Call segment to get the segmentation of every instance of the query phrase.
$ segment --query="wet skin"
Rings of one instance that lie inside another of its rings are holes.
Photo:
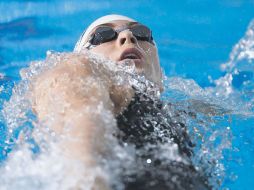
[[[75,141],[67,139],[59,142],[59,146],[62,150],[64,157],[74,159],[82,162],[90,167],[96,166],[96,154],[103,154],[107,151],[104,147],[105,141],[103,126],[107,125],[101,113],[107,114],[111,121],[111,126],[116,126],[116,122],[114,118],[128,105],[134,95],[132,88],[127,86],[119,87],[113,85],[107,75],[103,73],[103,69],[97,72],[91,72],[96,69],[91,61],[82,52],[78,54],[72,53],[62,56],[60,62],[55,67],[44,72],[35,79],[32,85],[32,103],[35,114],[37,114],[39,122],[43,123],[56,132],[57,135],[64,135],[75,139]],[[154,44],[144,41],[138,41],[129,30],[125,30],[119,33],[115,40],[101,44],[88,50],[88,51],[98,54],[119,64],[125,64],[129,61],[134,62],[137,73],[143,75],[148,79],[156,84],[162,89],[161,79],[162,77],[158,56],[157,49]],[[106,24],[116,29],[135,24],[127,21],[116,21]],[[108,189],[106,180],[96,178],[94,186],[104,186],[97,189]],[[134,59],[130,59],[129,54],[135,54]],[[100,113],[97,109],[102,105]],[[94,139],[101,139],[95,142]],[[67,176],[72,172],[68,171]],[[66,126],[70,128],[66,131]]]

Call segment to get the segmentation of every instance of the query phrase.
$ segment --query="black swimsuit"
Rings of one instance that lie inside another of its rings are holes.
[[[207,182],[207,178],[196,170],[191,163],[192,149],[193,145],[190,140],[186,131],[186,128],[184,124],[175,122],[171,119],[163,108],[163,103],[159,100],[154,100],[145,94],[137,92],[135,97],[126,110],[122,114],[117,117],[117,123],[121,133],[118,137],[120,143],[127,143],[132,144],[137,148],[136,161],[139,165],[143,165],[142,169],[135,173],[128,176],[122,176],[123,182],[125,185],[125,190],[195,190],[202,190],[211,189]],[[178,145],[179,153],[181,157],[189,163],[161,158],[158,151],[161,145],[172,142]],[[146,162],[149,158],[149,163]]]

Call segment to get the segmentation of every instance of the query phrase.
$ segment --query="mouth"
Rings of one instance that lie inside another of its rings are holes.
[[[123,62],[132,60],[135,64],[136,67],[140,67],[142,62],[142,57],[143,59],[142,53],[138,50],[134,48],[128,48],[130,49],[125,49],[127,50],[123,51],[120,57],[119,62]]]

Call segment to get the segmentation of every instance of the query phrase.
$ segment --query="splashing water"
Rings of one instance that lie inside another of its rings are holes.
[[[14,87],[11,98],[5,105],[2,113],[8,127],[5,145],[5,150],[8,152],[13,149],[8,157],[8,159],[0,169],[5,175],[0,178],[1,185],[0,189],[18,189],[22,188],[27,189],[70,189],[78,182],[84,185],[80,189],[91,189],[95,176],[102,175],[107,179],[109,177],[102,173],[114,166],[114,172],[111,171],[111,175],[115,180],[119,174],[117,170],[122,161],[128,166],[132,166],[127,162],[132,162],[132,152],[131,147],[126,147],[123,152],[111,136],[114,126],[112,126],[112,116],[101,108],[93,111],[103,115],[104,123],[107,132],[105,132],[108,138],[108,146],[113,152],[111,159],[118,160],[110,164],[103,164],[106,160],[100,159],[103,167],[93,168],[86,167],[82,164],[75,160],[65,159],[61,150],[57,148],[56,143],[59,139],[54,131],[43,124],[38,122],[31,109],[31,84],[37,75],[51,69],[59,63],[66,54],[48,52],[46,60],[31,63],[30,67],[21,71],[22,81]],[[121,184],[116,181],[111,180],[114,185],[121,189]],[[62,172],[69,170],[73,171],[67,176]],[[88,172],[90,175],[81,178],[82,174]],[[105,62],[105,64],[110,66],[111,62]],[[97,63],[101,63],[99,58]]]
[[[250,24],[245,35],[234,47],[230,55],[229,61],[225,64],[221,64],[221,70],[227,73],[224,76],[216,80],[210,81],[215,84],[215,87],[210,87],[202,88],[193,79],[185,79],[177,77],[167,78],[165,80],[166,91],[163,97],[165,101],[173,102],[177,105],[177,109],[181,109],[188,110],[192,117],[187,119],[187,125],[196,145],[195,149],[196,155],[194,162],[198,165],[196,166],[206,167],[206,171],[213,177],[211,183],[214,184],[220,183],[224,180],[234,181],[238,178],[234,173],[229,176],[225,176],[225,167],[223,163],[224,156],[223,152],[228,149],[239,152],[238,148],[232,147],[232,140],[233,138],[231,128],[232,122],[232,118],[253,118],[254,114],[253,110],[254,94],[253,86],[254,82],[253,73],[254,47],[254,19]],[[220,187],[215,185],[215,189]]]
[[[60,138],[53,131],[42,123],[38,122],[31,109],[31,83],[39,74],[55,67],[66,54],[48,51],[46,60],[33,62],[29,67],[21,72],[22,80],[14,86],[10,100],[5,102],[1,117],[5,122],[7,129],[6,140],[4,144],[4,154],[8,154],[7,159],[1,165],[0,172],[5,175],[0,176],[0,190],[15,189],[69,189],[77,183],[82,184],[81,189],[91,189],[96,176],[102,176],[112,183],[118,189],[125,189],[119,177],[122,172],[131,173],[142,169],[135,161],[135,149],[130,145],[120,146],[111,132],[116,130],[112,122],[112,115],[107,112],[101,112],[107,140],[105,146],[111,148],[111,155],[107,158],[98,158],[100,165],[95,168],[90,168],[75,160],[64,158],[60,149],[56,145]],[[196,169],[205,173],[209,178],[210,184],[214,185],[214,189],[218,189],[225,177],[225,168],[223,164],[223,151],[231,148],[232,135],[231,130],[231,116],[236,115],[247,117],[253,117],[253,83],[254,37],[254,21],[252,21],[245,35],[234,48],[227,63],[221,65],[221,69],[226,72],[225,76],[213,81],[216,87],[201,88],[195,81],[176,77],[172,78],[165,77],[164,83],[166,87],[161,99],[169,104],[163,108],[170,117],[185,124],[188,128],[188,132],[195,145],[192,161]],[[144,77],[133,74],[134,68],[132,64],[125,68],[118,67],[112,62],[92,54],[88,57],[98,67],[104,65],[111,78],[117,85],[130,84],[144,91],[148,89],[148,95],[154,98],[159,96],[158,90]],[[176,145],[171,142],[160,146],[157,154],[164,158],[181,162],[188,162],[178,154],[179,150]],[[72,171],[68,176],[61,171]],[[90,174],[89,176],[81,177],[86,172]],[[152,159],[147,159],[147,164],[151,163]],[[3,89],[1,93],[9,89]]]
[[[48,52],[46,61],[32,62],[30,67],[21,71],[22,81],[15,86],[10,100],[4,104],[3,117],[5,118],[8,128],[6,145],[6,149],[14,149],[9,153],[8,160],[3,165],[0,171],[6,174],[0,180],[2,185],[1,189],[17,189],[21,188],[30,189],[69,189],[78,183],[82,184],[81,189],[91,189],[96,176],[102,176],[108,180],[117,189],[123,189],[124,187],[119,177],[124,170],[128,174],[142,171],[143,165],[135,162],[135,151],[133,147],[127,144],[123,147],[119,146],[116,140],[112,135],[112,131],[116,131],[112,123],[113,119],[111,115],[101,108],[93,111],[102,114],[104,127],[106,128],[105,135],[107,139],[105,143],[111,153],[110,158],[99,158],[100,166],[95,168],[91,168],[75,160],[65,158],[61,150],[57,145],[59,138],[53,130],[41,123],[38,122],[31,109],[31,84],[39,74],[44,72],[53,68],[63,60],[66,54]],[[107,69],[112,81],[118,85],[129,84],[142,91],[146,91],[147,95],[151,97],[158,97],[158,92],[151,82],[147,81],[143,76],[135,75],[133,65],[125,67],[117,66],[112,62],[92,54],[88,54],[88,58],[93,62],[95,68],[99,68],[102,64]],[[160,158],[189,164],[185,159],[178,154],[179,150],[177,145],[170,141],[156,148],[156,154],[161,156]],[[196,168],[200,170],[202,165],[206,169],[205,173],[212,173],[212,164],[209,169],[207,165],[212,159],[218,161],[219,157],[221,153],[212,154],[212,158],[205,158],[204,150],[211,153],[211,143],[206,145],[205,144],[207,136],[202,138],[202,151],[199,152],[200,156],[195,163]],[[182,114],[180,119],[171,115],[174,119],[185,123],[190,126],[194,126],[194,121],[203,122],[203,128],[210,132],[209,128],[208,119],[212,120],[211,117],[186,120],[190,116]],[[176,104],[174,109],[165,106],[164,110],[172,115],[175,110],[180,111],[181,109],[191,111],[188,107],[184,107]],[[216,148],[220,147],[220,153],[226,146],[222,146],[219,142]],[[148,144],[145,151],[155,148]],[[214,139],[221,134],[213,133]],[[153,161],[148,157],[147,164]],[[89,173],[89,176],[84,177],[83,173]],[[160,135],[160,131],[155,131],[156,135]],[[61,171],[70,171],[68,175]],[[193,138],[198,133],[193,133]],[[169,84],[173,85],[173,80]],[[192,111],[197,114],[197,110]],[[216,172],[221,174],[221,170]],[[170,91],[167,88],[165,92]],[[213,142],[216,140],[212,140],[208,142]],[[200,106],[202,107],[202,101]]]

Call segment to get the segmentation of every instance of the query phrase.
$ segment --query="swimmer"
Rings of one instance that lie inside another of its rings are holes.
[[[91,24],[81,36],[75,47],[74,52],[68,54],[62,59],[60,64],[38,76],[33,86],[33,109],[39,120],[43,122],[58,134],[70,137],[63,140],[60,145],[65,157],[78,160],[90,167],[96,166],[96,154],[104,155],[106,151],[104,145],[105,141],[103,125],[107,122],[102,116],[102,112],[108,115],[111,125],[118,127],[122,133],[118,137],[120,143],[126,142],[134,145],[141,155],[136,155],[138,160],[143,164],[143,159],[150,158],[157,161],[151,167],[130,176],[122,176],[122,180],[126,190],[145,189],[149,190],[156,189],[209,189],[208,181],[199,174],[191,164],[190,158],[192,154],[190,142],[184,124],[162,119],[163,113],[161,100],[155,101],[144,93],[130,85],[116,85],[105,69],[96,65],[86,56],[87,52],[101,56],[119,65],[132,63],[135,67],[135,73],[144,77],[152,83],[154,88],[163,91],[162,74],[156,45],[150,28],[130,18],[119,15],[108,15],[98,19]],[[165,163],[156,156],[157,143],[167,143],[172,140],[179,146],[180,155],[188,161],[179,163],[174,161]],[[93,190],[113,189],[104,177],[97,177],[94,183]],[[158,123],[157,127],[163,132],[163,138],[149,134],[155,131],[152,120]],[[148,151],[142,148],[147,144],[155,145]],[[71,123],[71,128],[67,131],[63,128]],[[162,175],[161,171],[166,172],[167,176]],[[80,189],[77,183],[76,189]],[[149,120],[145,117],[149,115]],[[50,120],[47,118],[55,118]]]

